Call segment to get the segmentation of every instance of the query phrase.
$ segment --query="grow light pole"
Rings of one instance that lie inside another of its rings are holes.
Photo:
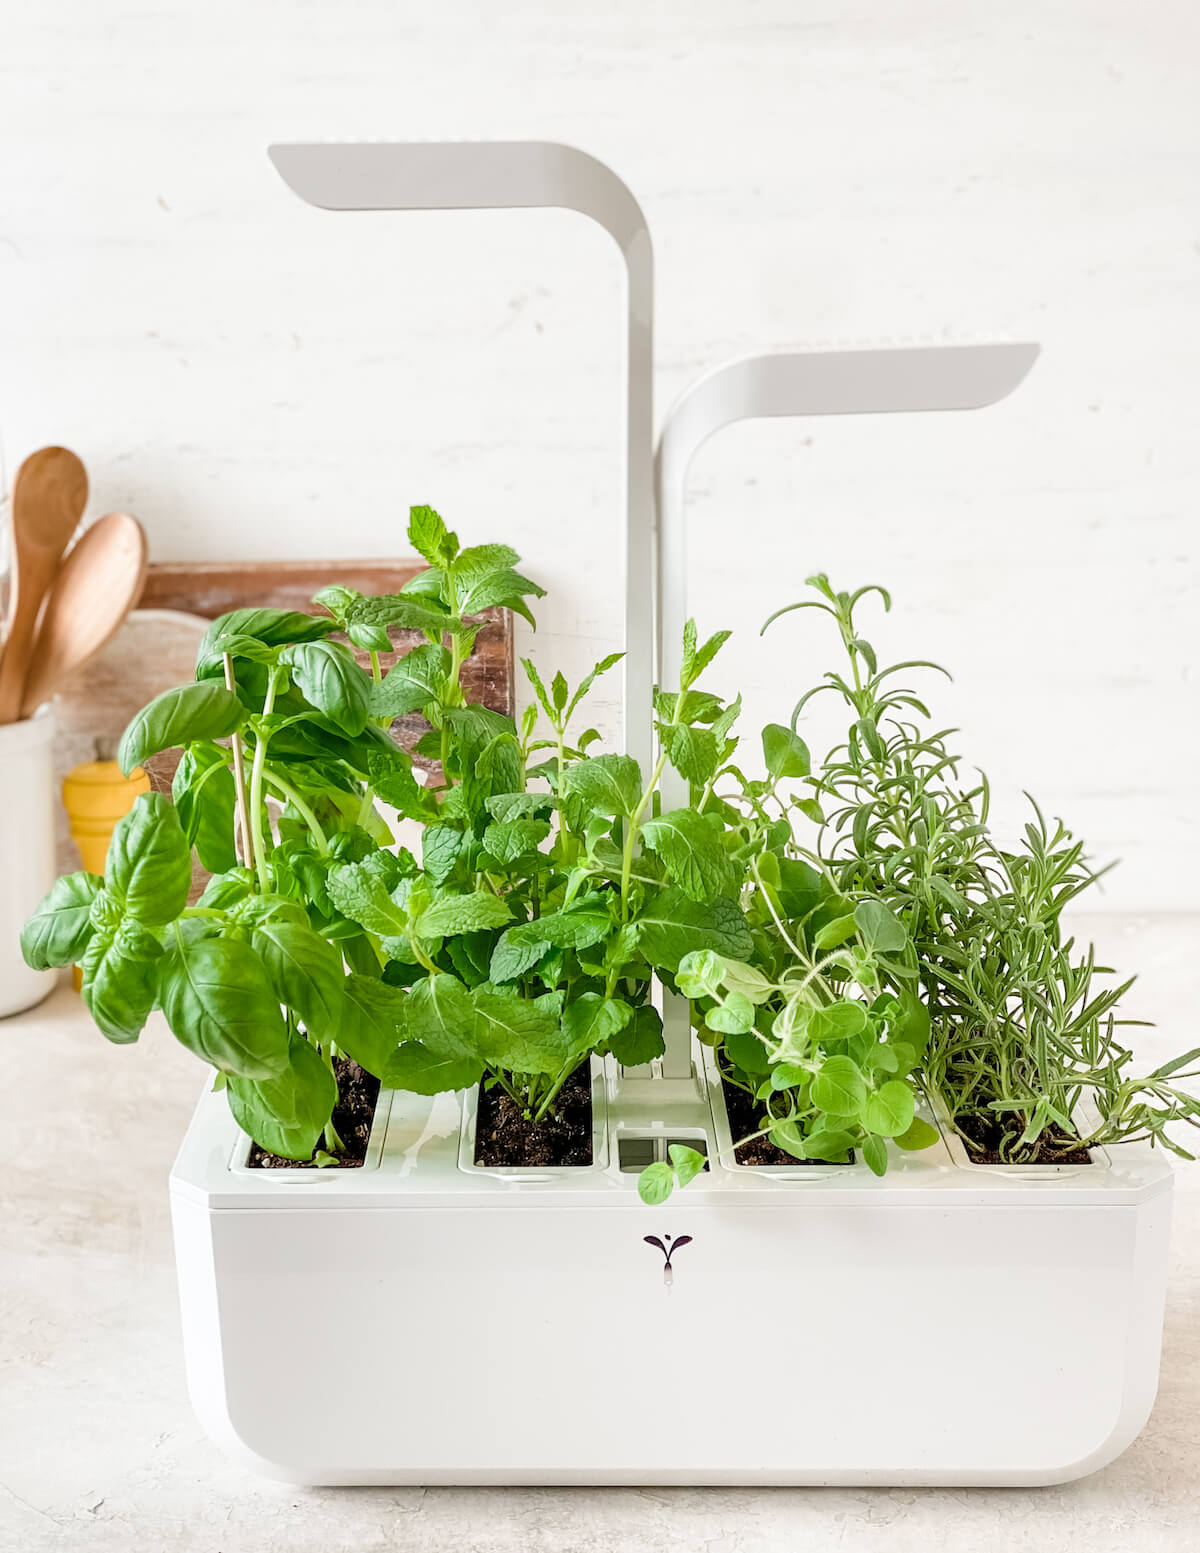
[[[583,213],[610,233],[623,254],[627,273],[627,329],[625,458],[623,727],[625,748],[648,770],[652,751],[653,619],[653,486],[652,353],[653,261],[649,232],[642,212],[628,187],[602,162],[572,147],[548,142],[349,142],[272,145],[268,152],[277,171],[294,193],[314,207],[340,211],[394,211],[535,208],[564,208]]]
[[[665,420],[657,450],[655,473],[659,529],[656,578],[657,680],[665,686],[676,686],[680,672],[683,628],[687,617],[686,484],[691,461],[701,445],[721,429],[746,419],[982,409],[1004,399],[1021,384],[1038,355],[1038,345],[1024,343],[756,355],[727,363],[697,380],[677,401]],[[663,1076],[687,1079],[692,1073],[690,1029],[685,1001],[665,993]],[[687,803],[687,784],[668,766],[662,780],[664,808]]]

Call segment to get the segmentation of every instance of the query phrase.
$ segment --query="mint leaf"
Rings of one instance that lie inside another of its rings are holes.
[[[474,1058],[454,1057],[436,1053],[422,1042],[411,1040],[403,1043],[389,1057],[381,1078],[386,1087],[403,1089],[417,1094],[428,1095],[469,1088],[478,1082],[483,1073],[483,1064]]]
[[[395,718],[419,711],[428,703],[440,701],[445,693],[451,666],[450,654],[441,646],[428,643],[414,649],[399,660],[381,681],[371,686],[369,704],[371,717]]]
[[[457,536],[449,532],[443,520],[435,510],[426,505],[411,506],[408,530],[408,538],[413,547],[431,566],[444,567],[453,561],[458,552]]]
[[[632,1067],[646,1064],[663,1055],[665,1047],[662,1031],[662,1020],[656,1009],[649,1005],[643,1005],[633,1011],[632,1017],[623,1029],[608,1038],[608,1049],[615,1059],[622,1067]]]
[[[467,842],[467,837],[463,831],[449,825],[430,825],[424,831],[422,837],[422,859],[424,869],[436,883],[442,884],[452,871]]]
[[[631,1019],[632,1011],[623,1001],[603,997],[595,992],[587,992],[565,1007],[562,1016],[562,1027],[568,1043],[568,1058],[582,1058],[618,1034]]]
[[[732,862],[720,843],[718,831],[701,815],[690,809],[677,809],[645,823],[642,828],[642,840],[660,859],[670,879],[694,900],[707,903],[735,889],[736,877]]]
[[[405,1032],[438,1055],[462,1059],[476,1056],[473,1038],[475,1010],[469,993],[460,981],[448,974],[436,974],[414,983],[408,995],[405,1013]]]
[[[443,896],[422,912],[415,925],[415,931],[420,937],[428,939],[451,936],[487,928],[497,927],[512,920],[509,908],[501,898],[487,891],[481,890],[468,894]]]
[[[495,993],[479,987],[472,996],[475,1011],[474,1038],[477,1050],[486,1062],[493,1066],[520,1073],[555,1074],[564,1066],[567,1050],[553,1012],[536,1007],[533,1002],[517,997]]]
[[[508,568],[502,568],[471,579],[459,598],[459,607],[463,615],[476,614],[489,607],[506,607],[523,616],[531,625],[535,625],[534,616],[524,601],[525,596],[543,597],[545,590],[535,583]]]
[[[550,827],[546,821],[538,819],[518,819],[491,824],[484,833],[483,844],[486,851],[502,867],[512,865],[520,859],[536,853],[540,843],[549,837]]]
[[[567,813],[572,829],[582,830],[588,814],[595,813],[610,816],[632,816],[640,801],[642,790],[642,776],[639,765],[633,757],[625,755],[604,755],[577,762],[567,768],[565,776],[565,792],[568,800]]]
[[[407,910],[396,903],[374,865],[365,863],[334,864],[328,871],[327,888],[330,899],[341,914],[377,936],[395,938],[407,934],[409,923]]]
[[[715,775],[720,759],[720,748],[715,734],[711,730],[668,724],[661,727],[663,746],[673,767],[692,785],[702,787]]]
[[[709,949],[732,959],[747,960],[754,952],[754,941],[746,918],[735,902],[723,896],[706,903],[691,900],[681,889],[672,887],[658,893],[635,921],[638,948],[652,966],[674,972],[686,954],[694,950]]]
[[[496,982],[512,981],[534,966],[553,948],[583,949],[598,943],[608,935],[614,922],[605,896],[599,892],[581,898],[568,908],[509,928],[498,941],[491,962],[491,977]]]

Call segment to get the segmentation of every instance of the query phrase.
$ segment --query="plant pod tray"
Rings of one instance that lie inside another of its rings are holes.
[[[625,1079],[606,1073],[607,1163],[601,1168],[528,1171],[529,1179],[463,1168],[464,1100],[384,1092],[367,1163],[360,1170],[276,1172],[244,1169],[247,1146],[220,1093],[203,1097],[172,1174],[171,1193],[187,1366],[194,1407],[211,1436],[254,1471],[302,1484],[1044,1484],[1077,1478],[1110,1462],[1142,1429],[1156,1393],[1173,1174],[1159,1153],[1124,1145],[1084,1165],[1039,1174],[958,1164],[945,1144],[893,1158],[884,1179],[861,1166],[777,1173],[721,1163],[722,1100],[687,1081]],[[648,1208],[637,1195],[637,1162],[670,1139],[705,1147],[711,1168],[659,1208]]]

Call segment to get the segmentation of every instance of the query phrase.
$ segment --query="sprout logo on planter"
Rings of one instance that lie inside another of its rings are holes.
[[[653,1235],[643,1236],[645,1242],[658,1248],[664,1257],[663,1279],[668,1295],[672,1290],[674,1281],[673,1256],[681,1247],[692,1242],[693,1237],[684,1234],[672,1241],[672,1237],[668,1234],[661,1239]]]

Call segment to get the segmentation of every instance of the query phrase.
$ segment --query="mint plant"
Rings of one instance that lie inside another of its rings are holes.
[[[387,983],[408,988],[403,1041],[385,1069],[384,1082],[423,1093],[462,1088],[481,1080],[502,1090],[532,1124],[548,1117],[567,1078],[590,1057],[611,1054],[623,1065],[647,1064],[663,1051],[661,1019],[649,999],[654,974],[669,976],[697,945],[747,954],[752,946],[747,922],[736,901],[742,878],[719,815],[691,806],[662,813],[658,789],[669,757],[695,785],[715,775],[731,712],[717,698],[693,688],[725,637],[701,644],[688,623],[681,688],[656,700],[665,749],[648,775],[628,755],[594,754],[595,730],[572,734],[572,722],[593,682],[620,659],[605,657],[574,691],[559,673],[547,687],[531,662],[524,665],[535,695],[519,729],[490,713],[481,723],[440,706],[422,707],[434,726],[450,722],[463,758],[447,760],[437,820],[424,831],[421,871],[393,893],[386,921],[368,901],[370,863],[345,865],[329,881],[343,912],[384,935]]]

